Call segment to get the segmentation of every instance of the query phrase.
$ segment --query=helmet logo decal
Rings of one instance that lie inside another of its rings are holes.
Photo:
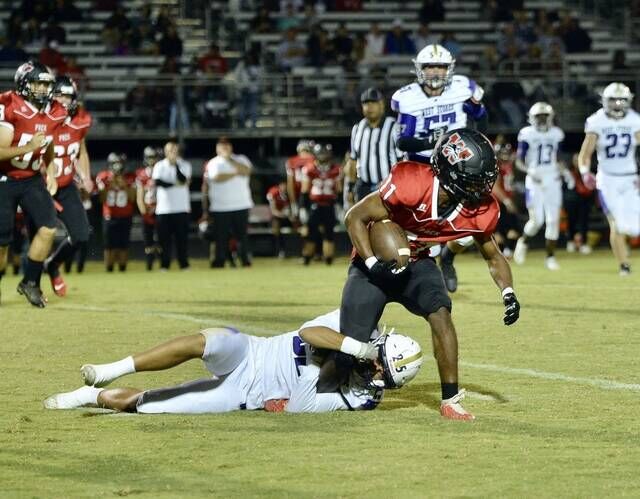
[[[467,146],[458,133],[453,133],[442,147],[442,153],[451,165],[455,165],[461,161],[466,161],[474,156],[474,152]]]

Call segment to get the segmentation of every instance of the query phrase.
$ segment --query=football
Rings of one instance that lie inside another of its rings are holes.
[[[409,242],[403,229],[398,224],[388,219],[372,223],[369,229],[369,236],[372,249],[376,258],[382,261],[389,261],[396,260],[398,267],[402,267],[408,264],[410,253]]]

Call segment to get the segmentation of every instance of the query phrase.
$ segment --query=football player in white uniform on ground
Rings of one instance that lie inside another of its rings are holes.
[[[640,200],[638,168],[636,162],[636,148],[640,140],[640,115],[630,108],[633,95],[627,86],[621,83],[614,82],[605,87],[602,94],[602,108],[587,118],[585,125],[585,137],[578,157],[580,173],[586,186],[597,186],[600,202],[610,227],[610,242],[614,255],[618,262],[620,276],[627,276],[631,273],[628,237],[640,236]],[[598,165],[595,180],[591,172],[591,160],[593,151],[597,152]]]
[[[546,252],[545,265],[549,270],[560,270],[554,254],[559,234],[560,216],[562,205],[562,174],[569,183],[574,179],[569,175],[565,175],[565,170],[558,160],[559,147],[565,136],[563,131],[553,124],[554,110],[550,104],[543,102],[536,102],[529,110],[529,125],[519,130],[516,164],[517,169],[526,173],[525,186],[525,199],[529,217],[523,229],[523,234],[517,241],[513,257],[516,264],[524,264],[528,247],[528,239],[536,235],[544,223],[545,227]]]
[[[229,327],[206,329],[197,334],[176,338],[146,351],[112,363],[82,366],[81,373],[86,385],[72,392],[55,394],[44,401],[45,407],[51,409],[67,409],[90,406],[96,406],[119,411],[146,413],[219,413],[245,409],[249,410],[264,409],[271,412],[319,412],[374,409],[382,398],[384,388],[398,388],[416,376],[423,362],[422,349],[413,339],[400,334],[383,334],[374,329],[371,342],[364,343],[338,333],[340,318],[339,309],[305,323],[299,330],[268,338],[247,335]],[[164,370],[195,358],[200,358],[213,376],[174,387],[143,391],[131,388],[109,389],[100,388],[120,377],[134,372]],[[347,383],[334,393],[316,393],[321,360],[320,349],[340,351],[359,359]]]
[[[487,112],[481,101],[485,91],[473,80],[465,76],[454,74],[455,59],[447,49],[437,44],[430,44],[423,48],[413,60],[417,81],[399,89],[392,96],[391,109],[398,113],[397,119],[399,127],[398,149],[407,152],[407,159],[429,164],[433,148],[439,137],[447,131],[469,127],[469,120],[475,122],[475,126],[481,133],[486,131]],[[440,262],[447,289],[453,293],[457,288],[457,276],[453,263],[455,255],[474,243],[471,237],[449,242],[443,246],[440,258]]]

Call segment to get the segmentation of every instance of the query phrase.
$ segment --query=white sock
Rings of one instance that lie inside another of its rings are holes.
[[[96,371],[96,383],[111,381],[125,375],[135,373],[135,368],[133,358],[134,357],[130,356],[118,361],[106,364],[93,365]]]
[[[61,393],[52,396],[45,400],[44,404],[46,408],[53,409],[69,409],[87,406],[97,406],[97,401],[98,395],[103,389],[90,386],[84,386],[71,392]]]

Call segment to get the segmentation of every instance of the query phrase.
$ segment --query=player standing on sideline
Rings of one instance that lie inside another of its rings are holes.
[[[59,266],[68,259],[73,258],[77,250],[89,241],[89,223],[78,188],[74,179],[77,173],[85,191],[91,192],[92,186],[89,158],[85,142],[85,138],[92,124],[92,119],[89,113],[78,104],[77,88],[75,82],[67,76],[59,76],[56,80],[53,92],[54,99],[67,110],[68,116],[54,134],[54,146],[57,188],[54,198],[59,204],[61,208],[57,216],[63,223],[68,234],[44,262],[44,271],[48,273],[54,293],[61,297],[66,296],[67,286],[60,273]]]
[[[514,156],[511,144],[503,142],[499,142],[497,137],[493,148],[496,154],[498,170],[498,176],[492,192],[500,203],[500,216],[496,232],[496,236],[497,242],[501,245],[503,254],[508,258],[512,257],[520,232],[520,222],[518,216],[518,209],[513,199],[514,163]],[[498,235],[503,239],[498,241]]]
[[[333,162],[333,153],[331,144],[315,144],[313,149],[315,158],[314,164],[305,166],[303,170],[303,178],[301,194],[300,221],[308,226],[308,237],[304,243],[302,252],[304,265],[309,265],[316,249],[316,241],[322,239],[322,255],[327,265],[332,264],[335,252],[334,229],[337,222],[336,215],[336,202],[339,198],[342,186],[341,173],[341,166]],[[322,234],[319,227],[323,228]]]
[[[136,193],[135,186],[135,176],[125,172],[124,156],[113,152],[107,157],[108,170],[100,171],[96,177],[96,183],[103,206],[104,261],[107,272],[113,272],[116,262],[121,273],[126,271],[130,241],[130,234],[135,206]]]
[[[284,241],[282,229],[285,225],[291,226],[290,213],[291,213],[289,199],[287,193],[287,184],[286,180],[281,180],[278,184],[271,187],[266,194],[266,198],[268,202],[271,214],[271,222],[275,245],[275,253],[278,258],[285,258]]]
[[[529,125],[519,130],[516,169],[526,173],[525,184],[525,199],[529,217],[523,229],[523,235],[518,239],[513,256],[516,264],[523,264],[526,258],[528,238],[535,236],[544,223],[545,225],[546,254],[545,263],[546,268],[554,271],[560,268],[554,255],[559,235],[560,217],[562,205],[562,183],[561,176],[564,172],[564,168],[558,161],[559,147],[565,136],[563,131],[553,124],[554,110],[550,104],[543,102],[536,102],[529,110]]]
[[[417,81],[399,89],[392,95],[391,108],[398,113],[397,119],[399,127],[398,149],[408,153],[408,160],[429,164],[434,145],[445,132],[466,127],[473,123],[478,130],[484,133],[487,126],[487,113],[482,101],[484,90],[473,80],[465,76],[454,74],[455,60],[450,52],[439,44],[431,44],[423,48],[413,60]],[[473,239],[468,237],[457,241],[452,241],[443,246],[440,262],[447,289],[451,292],[455,292],[457,288],[457,275],[453,264],[455,255],[474,243]]]
[[[156,221],[155,217],[156,197],[155,185],[152,177],[153,167],[159,159],[158,151],[150,145],[144,148],[143,157],[143,167],[136,170],[136,203],[139,211],[142,216],[143,226],[144,249],[146,262],[146,270],[151,271],[153,267],[153,263],[158,253],[159,248],[156,242]]]
[[[340,330],[360,341],[365,340],[381,316],[387,303],[397,301],[413,314],[423,317],[429,324],[441,383],[442,399],[440,411],[443,418],[469,420],[475,418],[460,405],[464,392],[458,390],[458,353],[457,336],[451,317],[451,301],[444,286],[442,276],[430,252],[431,248],[445,242],[467,236],[473,237],[488,266],[491,275],[500,290],[505,308],[504,323],[509,326],[518,320],[520,306],[514,293],[510,268],[492,236],[498,221],[499,209],[497,200],[490,195],[498,173],[492,144],[481,133],[469,129],[462,129],[444,134],[434,148],[432,166],[407,161],[398,163],[378,191],[367,196],[347,213],[345,223],[356,252],[349,269],[342,296]],[[390,219],[406,231],[410,244],[411,256],[408,268],[396,268],[396,262],[381,262],[374,256],[369,237],[368,225],[372,222]],[[342,355],[332,353],[323,366],[319,384],[320,391],[334,391],[351,367],[351,361]]]
[[[618,262],[620,276],[628,276],[631,272],[628,238],[640,235],[640,181],[636,159],[636,149],[640,139],[640,115],[630,108],[633,96],[627,85],[615,82],[608,85],[602,93],[602,108],[587,118],[585,126],[585,137],[578,158],[580,172],[587,187],[597,186],[600,201],[610,227],[610,243],[615,257]],[[590,171],[593,150],[597,151],[598,166],[595,181]]]
[[[43,401],[46,409],[68,409],[92,405],[122,411],[145,413],[212,413],[262,409],[272,412],[324,412],[342,410],[374,410],[382,400],[384,388],[399,388],[415,377],[424,361],[420,345],[409,337],[399,334],[380,334],[375,328],[364,343],[339,333],[340,316],[337,310],[305,323],[299,330],[267,338],[246,335],[230,327],[205,329],[198,334],[176,338],[144,352],[107,364],[81,366],[81,373],[86,385],[72,392],[56,394]],[[201,359],[214,377],[186,383],[176,387],[144,391],[130,388],[104,390],[100,388],[122,376],[136,372],[168,369],[192,359]],[[337,393],[318,393],[316,387],[321,359],[318,349],[340,351],[359,361]]]
[[[315,158],[313,153],[314,141],[303,139],[298,142],[296,149],[297,155],[288,158],[285,164],[285,168],[287,176],[287,192],[291,207],[291,216],[293,220],[298,218],[299,197],[300,197],[303,175],[303,168],[314,164]]]
[[[58,103],[51,100],[55,78],[47,67],[38,62],[26,62],[18,68],[15,75],[15,90],[0,94],[0,281],[5,272],[8,260],[8,252],[18,204],[33,223],[36,231],[30,246],[23,278],[16,289],[34,306],[41,308],[46,307],[46,299],[41,292],[40,283],[44,260],[48,255],[55,237],[56,223],[56,213],[51,195],[55,193],[57,187],[55,183],[53,137],[67,116],[66,110]],[[40,172],[42,160],[48,172],[46,185]]]

